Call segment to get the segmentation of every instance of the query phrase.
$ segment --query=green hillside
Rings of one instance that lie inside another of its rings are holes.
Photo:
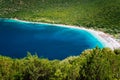
[[[120,0],[0,0],[0,17],[5,18],[17,18],[23,20],[35,21],[42,22],[56,23],[72,25],[83,26],[90,28],[93,28],[98,29],[111,34],[115,35],[120,33]]]

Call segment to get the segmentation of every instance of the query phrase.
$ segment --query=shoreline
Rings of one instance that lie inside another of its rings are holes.
[[[120,44],[117,40],[116,42],[116,39],[115,39],[110,35],[101,31],[99,31],[92,29],[88,29],[81,26],[82,27],[76,26],[72,26],[61,24],[52,24],[54,25],[63,27],[72,28],[83,30],[87,31],[88,32],[94,36],[94,37],[98,39],[98,41],[100,41],[104,47],[107,47],[112,49],[113,50],[119,48],[120,48]]]
[[[15,20],[14,18],[10,18],[11,20],[14,20],[22,22],[29,23],[42,24],[44,24],[56,26],[70,28],[84,30],[88,32],[93,35],[97,40],[98,38],[98,42],[99,40],[105,48],[106,47],[113,49],[112,50],[119,48],[120,48],[120,43],[114,38],[110,35],[101,31],[93,30],[95,29],[90,29],[80,26],[75,26],[60,24],[55,24],[40,22],[36,22],[28,21],[20,20],[15,18]],[[9,19],[9,18],[5,18],[5,19]]]

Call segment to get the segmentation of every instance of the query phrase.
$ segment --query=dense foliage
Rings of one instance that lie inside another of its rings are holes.
[[[84,26],[89,28],[93,28],[97,29],[102,30],[105,32],[115,35],[120,33],[120,0],[0,0],[0,17],[12,18],[16,18],[24,20],[35,21],[46,22],[55,23],[59,23],[71,25]]]
[[[20,59],[13,59],[8,57],[2,56],[0,56],[0,80],[119,80],[120,78],[120,50],[118,49],[114,51],[108,48],[101,49],[97,48],[93,49],[84,51],[80,56],[75,56],[69,57],[61,61],[59,60],[50,60],[36,57],[38,56],[36,55],[31,55],[29,52],[27,56],[27,57]]]

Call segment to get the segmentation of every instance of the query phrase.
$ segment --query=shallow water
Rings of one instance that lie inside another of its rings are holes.
[[[86,49],[91,49],[97,46],[101,47],[102,49],[103,45],[103,44],[96,39],[93,35],[88,32],[87,31],[73,28],[62,27],[60,26],[51,25],[34,23],[21,22],[16,20],[6,19],[0,19],[0,54],[2,55],[9,56],[15,58],[21,58],[26,56],[27,52],[28,51],[32,53],[33,54],[36,52],[39,57],[42,57],[50,59],[63,59],[69,56],[77,55],[81,55],[79,54]]]

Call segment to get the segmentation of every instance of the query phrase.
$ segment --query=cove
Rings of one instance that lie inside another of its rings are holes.
[[[47,58],[51,60],[55,59],[59,59],[61,60],[67,57],[72,56],[80,55],[80,53],[86,49],[91,49],[97,46],[101,47],[99,48],[104,48],[103,43],[102,43],[94,36],[89,32],[88,31],[72,28],[71,28],[60,26],[41,23],[25,22],[17,20],[9,19],[5,19],[1,18],[0,21],[0,55],[8,56],[14,58],[22,58],[26,56],[27,55],[27,51],[31,52],[32,54],[37,53],[38,56],[41,57]]]

